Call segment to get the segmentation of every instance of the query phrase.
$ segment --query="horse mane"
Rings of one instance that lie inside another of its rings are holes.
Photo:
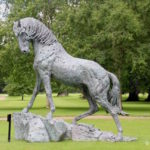
[[[36,19],[30,17],[26,18],[19,20],[16,26],[14,25],[15,27],[14,28],[18,31],[16,31],[19,36],[19,32],[23,32],[27,33],[28,38],[29,40],[31,39],[39,41],[41,44],[46,45],[50,45],[56,41],[57,41],[56,37],[55,36],[50,29],[43,24],[43,23]]]

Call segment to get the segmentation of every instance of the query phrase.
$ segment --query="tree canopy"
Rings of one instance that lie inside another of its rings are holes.
[[[2,45],[0,45],[0,64],[1,68],[0,73],[0,82],[5,84],[4,90],[8,92],[9,94],[30,93],[34,85],[34,72],[32,68],[34,55],[32,52],[28,56],[20,54],[17,41],[12,31],[13,21],[30,16],[39,19],[43,22],[50,28],[51,28],[58,39],[67,51],[67,52],[76,57],[94,60],[103,66],[103,67],[117,75],[121,83],[122,93],[126,92],[138,94],[140,92],[149,92],[150,90],[150,46],[150,2],[149,0],[132,0],[134,1],[126,0],[115,0],[111,1],[107,0],[63,0],[43,0],[42,2],[39,0],[16,0],[18,1],[9,0],[8,2],[11,4],[10,13],[7,20],[4,22],[0,22],[2,26],[0,29],[0,40],[5,39]],[[65,90],[76,91],[76,89],[69,88],[56,81],[53,81],[53,91],[58,92]]]

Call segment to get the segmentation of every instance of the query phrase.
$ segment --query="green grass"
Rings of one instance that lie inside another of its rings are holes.
[[[55,111],[54,116],[75,116],[84,112],[89,108],[88,104],[86,100],[82,99],[80,94],[71,94],[67,97],[57,97],[56,94],[53,94],[53,97],[56,108],[56,113]],[[12,113],[15,112],[20,111],[25,107],[27,106],[28,102],[30,99],[31,95],[25,95],[24,101],[21,101],[21,97],[18,96],[14,97],[7,97],[5,101],[0,100],[0,117],[7,116],[8,113]],[[147,103],[143,101],[137,102],[124,102],[123,100],[123,105],[124,111],[128,112],[131,116],[150,116],[150,103]],[[31,110],[31,112],[45,116],[49,111],[50,110],[46,108],[46,98],[45,94],[39,94],[36,99],[33,107]],[[100,106],[100,111],[95,114],[96,115],[108,115]],[[123,99],[125,99],[127,96],[128,95],[123,95]],[[144,97],[143,95],[142,98]]]
[[[29,143],[22,141],[18,141],[14,139],[14,129],[12,126],[12,140],[10,144],[7,141],[8,123],[5,121],[0,121],[0,150],[44,150],[50,149],[61,150],[92,150],[90,149],[99,150],[129,150],[127,149],[136,150],[150,150],[150,119],[146,118],[144,119],[120,119],[124,130],[124,135],[136,137],[139,139],[135,142],[125,143],[121,142],[117,143],[101,142],[78,142],[66,141],[60,142],[38,143]],[[55,116],[75,116],[82,113],[88,109],[88,105],[86,101],[80,98],[80,94],[71,94],[67,97],[56,97],[56,93],[53,96],[56,108]],[[21,97],[7,97],[7,99],[3,101],[0,101],[0,117],[7,116],[7,114],[15,112],[20,111],[26,106],[31,96],[25,95],[25,100],[21,102]],[[145,95],[141,95],[141,102],[123,102],[123,107],[126,112],[130,113],[131,116],[150,116],[150,104],[143,101]],[[80,122],[94,124],[98,128],[102,130],[113,131],[111,132],[117,133],[115,124],[112,119],[107,120],[103,119],[85,119]],[[49,109],[46,109],[46,98],[44,94],[41,94],[37,97],[31,112],[45,116],[49,111]],[[108,115],[100,107],[100,111],[95,115]],[[124,100],[128,95],[123,95]],[[70,122],[72,120],[66,120]]]
[[[93,150],[91,149],[98,150],[125,150],[129,150],[127,149],[134,150],[149,150],[150,148],[150,120],[144,119],[146,120],[127,120],[121,119],[121,121],[124,131],[124,135],[133,136],[138,138],[139,139],[135,142],[125,143],[121,142],[117,143],[101,142],[78,142],[66,141],[60,142],[40,143],[29,143],[22,141],[18,141],[14,139],[14,130],[12,130],[12,139],[11,143],[7,143],[7,132],[8,126],[7,122],[1,121],[0,124],[0,149],[3,150],[13,150],[11,149],[18,150],[45,150],[49,149],[62,150]],[[112,132],[116,133],[116,128],[114,124],[113,120],[106,120],[102,119],[98,120],[99,119],[92,120],[88,120],[86,119],[82,122],[87,123],[94,124],[94,125],[102,130],[112,131]]]

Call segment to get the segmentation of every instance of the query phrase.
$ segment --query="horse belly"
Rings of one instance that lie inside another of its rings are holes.
[[[69,60],[68,58],[62,59],[57,60],[53,65],[53,74],[55,78],[61,81],[66,84],[75,86],[79,86],[83,84],[89,84],[89,82],[93,82],[93,80],[99,80],[103,79],[106,75],[106,71],[98,64],[92,61],[81,59],[77,58],[69,57]]]
[[[74,68],[67,67],[67,68],[63,66],[64,67],[59,68],[55,68],[53,71],[53,73],[52,73],[55,78],[60,81],[64,83],[65,84],[73,86],[80,86],[78,85],[82,84],[82,80],[79,72],[74,70],[72,69]]]

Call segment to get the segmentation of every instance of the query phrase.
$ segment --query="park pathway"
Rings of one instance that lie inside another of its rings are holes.
[[[141,119],[139,120],[145,119],[143,120],[147,119],[145,120],[150,120],[150,117],[148,116],[119,116],[120,119],[132,120]],[[100,115],[97,115],[93,116],[89,116],[84,119],[105,119],[109,120],[113,118],[110,116]],[[53,117],[56,119],[73,120],[74,118],[74,116],[63,116],[59,117]],[[5,117],[0,117],[0,121],[5,121],[8,119]]]
[[[150,119],[149,115],[148,117],[146,116],[119,116],[120,119],[130,119],[128,120],[137,119]],[[112,119],[112,116],[98,115],[94,115],[96,116],[89,116],[84,119],[109,119],[107,120]],[[55,117],[55,118],[67,120],[68,119],[69,120],[70,119],[71,120],[75,118],[72,116],[63,116],[61,117]]]
[[[7,96],[8,95],[0,95],[0,101],[3,100],[5,100]]]

